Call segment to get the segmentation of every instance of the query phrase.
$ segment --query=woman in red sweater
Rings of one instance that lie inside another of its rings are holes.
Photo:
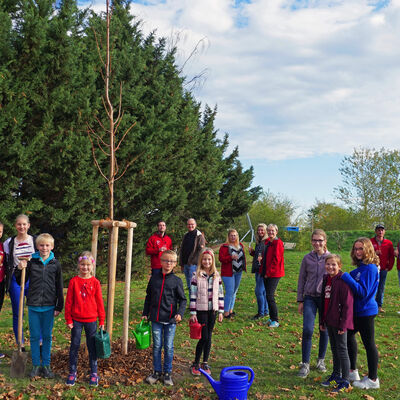
[[[79,274],[71,279],[68,288],[65,306],[65,317],[67,325],[71,330],[71,342],[69,358],[69,366],[70,372],[66,384],[72,386],[75,384],[77,373],[77,363],[82,331],[84,328],[89,356],[89,362],[91,371],[89,384],[93,386],[98,386],[97,363],[97,358],[95,344],[95,336],[97,329],[97,319],[99,319],[100,329],[104,329],[105,314],[101,288],[99,280],[92,276],[93,268],[95,261],[91,253],[86,251],[80,255],[78,266],[79,270]]]

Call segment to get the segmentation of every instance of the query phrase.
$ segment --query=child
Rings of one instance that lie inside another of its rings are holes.
[[[165,385],[173,386],[172,376],[173,344],[176,327],[176,323],[179,323],[183,317],[187,302],[184,291],[182,280],[173,273],[173,269],[177,263],[177,256],[175,252],[171,250],[167,250],[162,253],[160,260],[161,262],[161,273],[152,275],[147,287],[142,319],[152,320],[153,350],[153,363],[154,373],[146,378],[146,382],[150,384],[154,384],[162,377],[161,355],[162,345],[164,342],[164,376],[163,380]]]
[[[34,377],[42,375],[46,378],[53,378],[54,375],[50,367],[50,363],[52,339],[52,333],[54,317],[59,315],[63,307],[64,300],[63,293],[63,282],[61,266],[58,260],[56,260],[52,251],[54,247],[54,238],[49,234],[45,233],[38,236],[36,240],[36,245],[39,250],[32,255],[30,261],[24,260],[20,260],[16,274],[17,282],[21,284],[21,269],[27,268],[26,275],[26,279],[30,280],[29,290],[27,296],[32,363],[33,367],[30,376]],[[42,336],[42,350],[40,347],[40,340]]]
[[[3,244],[0,240],[0,312],[1,310],[3,305],[5,289],[5,272],[4,265],[5,267],[4,260],[4,253]],[[0,220],[0,239],[2,238],[4,225]],[[0,359],[5,357],[4,353],[0,353]]]
[[[340,256],[333,254],[329,254],[325,259],[325,265],[327,273],[324,277],[322,286],[321,301],[323,305],[323,311],[320,322],[320,329],[324,332],[327,328],[333,357],[333,371],[329,378],[322,383],[323,387],[336,386],[333,392],[341,392],[350,387],[349,376],[350,363],[347,346],[347,329],[354,329],[353,320],[353,295],[348,285],[341,279],[342,273],[342,262]]]
[[[97,329],[97,317],[99,320],[100,329],[104,329],[105,313],[100,282],[92,274],[95,261],[92,255],[89,251],[85,251],[79,256],[78,267],[79,271],[78,276],[73,277],[70,281],[67,292],[65,308],[65,318],[67,326],[71,329],[71,341],[69,357],[69,375],[66,382],[67,385],[74,386],[77,375],[77,367],[78,355],[81,339],[82,329],[85,329],[86,342],[89,354],[90,374],[89,385],[98,386],[99,378],[97,374],[97,358],[95,344],[95,336]]]
[[[219,274],[216,269],[214,252],[211,248],[206,248],[200,253],[198,264],[199,267],[191,280],[190,299],[190,311],[191,315],[190,322],[198,322],[203,325],[200,339],[196,347],[195,360],[191,368],[191,373],[196,376],[200,376],[199,365],[201,355],[203,352],[203,361],[201,368],[209,374],[211,373],[208,363],[208,359],[211,347],[211,343],[212,331],[214,327],[217,313],[218,311],[218,321],[223,322],[224,303],[222,281]]]

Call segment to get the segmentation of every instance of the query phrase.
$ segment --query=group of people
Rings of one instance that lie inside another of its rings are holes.
[[[32,364],[31,377],[41,376],[45,378],[55,378],[50,365],[51,361],[52,333],[54,320],[61,312],[64,306],[63,281],[61,263],[54,257],[54,239],[49,233],[43,233],[35,237],[29,234],[30,223],[28,215],[20,214],[15,221],[15,227],[17,234],[7,239],[3,245],[0,241],[0,311],[4,297],[4,291],[8,292],[11,300],[13,319],[13,328],[16,341],[22,351],[25,351],[24,338],[18,338],[18,319],[20,294],[22,285],[25,293],[28,310],[28,315]],[[78,274],[70,280],[65,303],[65,318],[67,327],[71,330],[71,341],[69,355],[69,374],[66,381],[67,385],[74,386],[77,375],[77,366],[82,330],[85,330],[86,340],[89,356],[90,371],[89,384],[94,386],[98,385],[99,378],[97,372],[97,358],[95,344],[95,336],[97,329],[97,320],[104,330],[105,313],[100,283],[93,275],[95,261],[90,251],[85,251],[78,258]],[[0,221],[0,239],[3,232],[3,225]]]
[[[383,294],[387,272],[394,266],[394,256],[399,256],[399,244],[395,250],[390,241],[384,238],[384,225],[377,225],[374,239],[360,238],[354,242],[351,252],[352,263],[356,268],[349,273],[341,271],[342,263],[340,256],[328,252],[326,233],[320,229],[313,230],[311,237],[312,251],[304,256],[300,267],[297,291],[298,312],[303,315],[302,360],[298,374],[303,379],[310,374],[310,360],[315,319],[318,311],[319,317],[319,347],[316,368],[322,372],[326,372],[325,355],[329,340],[333,358],[333,372],[321,384],[340,392],[352,386],[367,389],[377,389],[380,385],[377,374],[378,356],[374,335],[374,320],[379,311],[383,312]],[[27,298],[32,364],[31,376],[54,377],[50,364],[53,323],[64,307],[63,284],[61,265],[54,255],[54,238],[46,232],[34,238],[28,232],[30,225],[28,216],[21,214],[15,220],[16,234],[0,244],[0,312],[6,290],[9,294],[12,306],[14,334],[17,342],[24,351],[24,339],[18,343],[18,308],[21,289],[22,270],[26,271],[25,293]],[[189,300],[190,322],[202,324],[201,335],[196,347],[194,361],[190,368],[192,375],[200,375],[200,366],[207,374],[211,372],[208,363],[211,347],[212,332],[216,322],[235,317],[234,305],[242,274],[246,269],[245,249],[236,230],[230,229],[225,243],[220,246],[218,258],[221,264],[221,274],[217,271],[214,251],[206,246],[204,235],[199,231],[195,220],[190,218],[180,248],[179,263],[185,276]],[[173,385],[172,374],[173,346],[176,324],[182,320],[188,303],[182,281],[173,271],[178,262],[178,255],[172,248],[172,240],[166,234],[166,222],[159,221],[156,232],[147,241],[146,252],[151,258],[152,273],[147,286],[142,318],[152,321],[153,351],[153,373],[145,379],[151,385],[162,379],[165,385]],[[87,250],[78,257],[78,274],[70,280],[65,303],[65,318],[67,327],[72,330],[69,357],[69,374],[65,383],[73,387],[77,378],[77,362],[82,330],[85,330],[90,369],[89,384],[98,386],[97,361],[94,337],[98,326],[104,330],[105,315],[100,283],[93,275],[95,260]],[[284,275],[284,244],[277,236],[279,228],[275,225],[258,224],[255,248],[249,246],[249,253],[253,257],[252,271],[255,275],[255,289],[258,311],[253,320],[269,316],[264,323],[271,328],[279,327],[278,311],[275,294],[279,281]],[[367,354],[368,373],[361,380],[357,368],[357,342],[355,336],[359,331]],[[3,225],[0,221],[0,239],[3,233]],[[162,365],[162,350],[164,346],[164,360]]]

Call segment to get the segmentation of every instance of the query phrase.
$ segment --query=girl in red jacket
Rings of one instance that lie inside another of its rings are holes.
[[[104,329],[105,314],[101,288],[99,280],[92,276],[95,260],[90,252],[86,251],[81,254],[78,261],[79,274],[71,279],[68,288],[65,307],[65,317],[67,325],[71,330],[71,342],[69,358],[69,368],[70,372],[66,382],[67,385],[73,386],[76,382],[78,353],[80,345],[82,329],[85,329],[86,342],[89,354],[90,372],[90,378],[89,385],[98,386],[97,363],[97,358],[95,344],[95,336],[97,328],[97,319],[99,319],[100,329]]]
[[[199,256],[198,267],[197,271],[193,275],[191,282],[190,297],[190,322],[198,322],[203,325],[200,339],[196,347],[195,360],[191,367],[191,373],[196,376],[200,376],[199,364],[202,353],[203,355],[203,361],[201,368],[210,375],[211,372],[208,363],[208,358],[210,353],[212,332],[218,313],[218,321],[222,322],[223,318],[224,304],[223,288],[221,278],[215,266],[215,258],[213,250],[209,248],[205,248]]]

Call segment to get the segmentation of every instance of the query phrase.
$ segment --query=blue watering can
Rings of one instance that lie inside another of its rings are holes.
[[[220,381],[218,382],[213,379],[210,375],[200,368],[201,373],[206,376],[218,396],[219,400],[246,400],[248,391],[253,382],[255,374],[251,368],[246,366],[233,366],[231,367],[227,367],[222,370],[220,374]],[[248,372],[250,372],[250,381],[249,378]]]

